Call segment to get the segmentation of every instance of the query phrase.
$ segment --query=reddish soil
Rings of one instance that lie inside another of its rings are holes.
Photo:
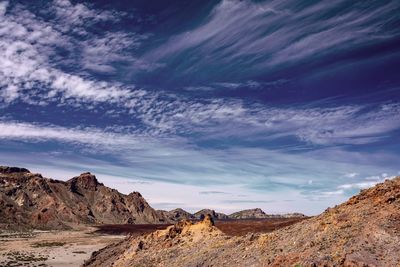
[[[119,235],[132,234],[130,235],[138,236],[144,233],[148,233],[152,232],[156,230],[159,230],[167,228],[167,227],[172,224],[104,224],[106,225],[102,225],[94,226],[98,229],[94,232],[97,233],[102,234]]]
[[[251,219],[229,220],[217,220],[214,225],[227,235],[236,236],[246,235],[248,233],[265,233],[274,231],[283,227],[288,226],[300,221],[304,220],[306,218],[273,218],[269,219]],[[96,233],[107,234],[131,234],[135,236],[138,236],[144,233],[148,233],[152,232],[156,230],[164,229],[170,225],[170,224],[123,224],[118,224],[114,225],[102,225],[96,226]]]
[[[271,232],[276,230],[296,223],[307,218],[272,218],[270,219],[250,219],[234,220],[230,220],[216,221],[215,226],[223,232],[228,235],[233,236],[240,236],[245,235],[249,233],[264,233]]]

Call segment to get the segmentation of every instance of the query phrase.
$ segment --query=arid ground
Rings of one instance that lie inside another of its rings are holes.
[[[22,232],[1,232],[0,237],[0,266],[57,266],[61,267],[66,266],[76,267],[81,265],[84,261],[90,257],[92,252],[100,249],[111,243],[121,240],[125,236],[119,235],[101,235],[93,232],[93,228],[80,231],[44,231]]]
[[[44,231],[22,232],[2,232],[0,235],[0,266],[53,266],[57,267],[68,266],[80,266],[86,260],[90,258],[92,252],[96,251],[114,242],[117,242],[122,239],[127,235],[132,235],[136,236],[161,229],[165,229],[168,225],[141,224],[143,225],[102,225],[95,228],[90,228],[80,231]],[[279,218],[273,219],[235,220],[217,221],[216,226],[225,233],[232,236],[243,235],[252,232],[269,232],[295,223],[301,220],[301,218]]]
[[[215,226],[223,232],[228,235],[232,236],[236,236],[245,235],[249,233],[267,233],[283,227],[291,225],[302,220],[307,219],[306,218],[280,218],[258,219],[251,219],[229,220],[219,220],[215,221]],[[96,233],[103,234],[109,234],[113,235],[120,234],[130,234],[136,236],[140,235],[144,233],[148,233],[156,230],[165,229],[167,225],[141,224],[143,225],[102,225],[95,227],[97,228]]]

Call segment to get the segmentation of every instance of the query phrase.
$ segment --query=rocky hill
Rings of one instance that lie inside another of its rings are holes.
[[[228,216],[229,219],[261,219],[282,218],[303,218],[308,217],[301,213],[297,213],[277,214],[266,214],[263,210],[259,208],[254,208],[256,209],[249,209],[236,212],[229,215]]]
[[[157,212],[160,216],[161,217],[165,218],[166,221],[177,222],[183,220],[193,220],[197,218],[192,214],[180,208],[178,208],[170,211],[161,210],[157,210]]]
[[[42,177],[40,174],[35,174],[26,169],[13,167],[0,167],[0,225],[9,228],[27,228],[60,229],[71,228],[87,224],[125,224],[156,223],[165,222],[164,218],[155,211],[138,192],[133,192],[128,195],[124,195],[113,189],[109,188],[98,182],[95,176],[89,173],[84,173],[65,182]]]
[[[206,215],[210,215],[213,220],[225,220],[250,219],[261,219],[284,218],[303,218],[308,217],[303,214],[299,213],[277,214],[267,214],[259,208],[243,210],[227,215],[223,213],[216,212],[215,210],[209,209],[203,209],[199,211],[192,214],[180,208],[169,211],[161,210],[157,210],[157,213],[167,221],[172,222],[178,222],[182,220],[202,220]]]
[[[193,214],[195,218],[199,220],[203,220],[207,215],[210,215],[213,220],[220,220],[229,219],[229,217],[225,214],[216,212],[215,210],[207,209],[203,209]]]
[[[257,209],[250,209],[244,210],[230,214],[229,217],[229,218],[234,219],[241,219],[258,218],[256,219],[263,218],[270,218],[264,211],[259,208],[255,208]]]
[[[320,215],[300,222],[291,226],[266,234],[251,234],[237,237],[225,235],[213,226],[208,217],[204,223],[193,224],[189,222],[182,222],[163,231],[158,231],[142,237],[129,238],[118,244],[110,246],[94,254],[85,266],[114,266],[118,267],[131,266],[361,266],[400,266],[400,177],[391,180],[386,181],[360,193],[341,205],[328,209]]]

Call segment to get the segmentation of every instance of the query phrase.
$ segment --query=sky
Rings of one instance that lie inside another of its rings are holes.
[[[154,208],[168,210],[180,207],[192,212],[206,207],[227,213],[258,207],[269,213],[302,212],[311,216],[342,202],[363,189],[400,174],[400,2],[396,0],[364,1],[339,0],[335,1],[286,0],[268,1],[233,0],[117,1],[24,0],[0,1],[0,165],[20,166],[53,178],[65,180],[87,171],[94,173],[101,182],[124,193],[139,191]]]

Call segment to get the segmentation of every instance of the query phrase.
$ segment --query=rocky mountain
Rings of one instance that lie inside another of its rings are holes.
[[[74,228],[80,225],[93,224],[126,224],[155,223],[166,222],[164,218],[155,211],[138,192],[133,192],[128,195],[124,195],[113,189],[109,188],[98,182],[95,176],[89,173],[84,173],[65,182],[42,177],[40,174],[35,174],[26,169],[13,167],[0,167],[0,224],[9,228],[38,228],[57,229]]]
[[[172,211],[157,210],[157,213],[167,221],[177,222],[183,220],[193,220],[197,218],[192,214],[180,208],[176,208],[178,209],[170,210]]]
[[[228,214],[229,219],[259,219],[280,218],[301,218],[308,217],[301,213],[297,213],[277,214],[267,214],[262,210],[260,208],[256,208],[254,209],[249,209],[236,212],[229,215]]]
[[[229,218],[234,219],[253,219],[270,218],[264,211],[259,208],[254,208],[256,209],[250,209],[244,210],[230,214],[229,217]]]
[[[206,215],[210,215],[213,220],[226,220],[233,219],[233,220],[240,219],[260,219],[283,218],[302,218],[307,217],[303,214],[299,213],[292,213],[279,215],[275,214],[267,214],[262,210],[260,208],[250,209],[239,211],[229,215],[222,213],[217,212],[211,209],[203,209],[193,214],[190,213],[180,208],[178,208],[170,211],[158,210],[157,209],[157,213],[167,221],[170,222],[177,222],[183,220],[202,220]]]
[[[199,220],[203,220],[207,215],[210,215],[213,220],[220,220],[229,219],[229,217],[225,214],[216,212],[215,210],[207,209],[203,209],[193,214],[195,218]]]
[[[228,236],[213,226],[209,217],[204,221],[196,224],[188,222],[182,222],[170,227],[166,230],[158,231],[145,236],[128,238],[120,243],[107,247],[93,255],[85,266],[113,266],[117,267],[134,266],[350,266],[400,266],[400,176],[392,180],[388,180],[362,192],[341,205],[328,209],[320,215],[302,221],[293,225],[265,234],[249,234],[245,236]]]

